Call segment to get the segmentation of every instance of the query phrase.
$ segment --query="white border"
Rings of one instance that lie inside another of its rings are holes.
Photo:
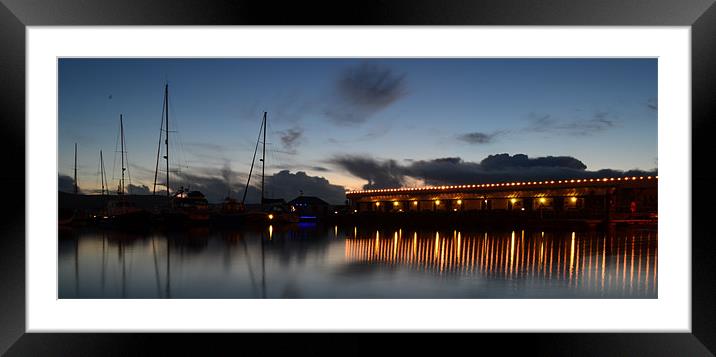
[[[74,331],[331,331],[397,330],[408,331],[591,331],[600,332],[653,331],[690,332],[691,233],[690,148],[690,27],[599,27],[445,27],[415,28],[369,27],[365,28],[293,27],[121,27],[27,27],[27,34],[27,243],[27,332]],[[485,300],[64,300],[57,300],[57,223],[56,209],[57,167],[52,152],[56,152],[57,58],[66,56],[109,57],[323,57],[659,57],[659,63],[659,281],[658,300]]]

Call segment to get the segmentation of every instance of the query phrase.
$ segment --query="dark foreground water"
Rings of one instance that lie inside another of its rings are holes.
[[[59,230],[59,298],[657,298],[657,233],[655,229],[625,229],[581,232],[528,230],[496,231],[448,229],[442,230],[380,229],[349,226],[323,226],[303,224],[290,227],[222,230],[196,228],[173,232],[155,232],[133,233],[99,229]]]

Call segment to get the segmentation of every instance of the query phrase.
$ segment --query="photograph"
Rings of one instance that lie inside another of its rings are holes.
[[[0,297],[0,355],[115,355],[172,354],[224,355],[244,339],[297,337],[301,342],[267,343],[265,348],[313,353],[330,344],[309,342],[311,337],[352,338],[353,332],[411,338],[413,333],[451,335],[512,353],[557,356],[712,356],[716,348],[716,308],[712,229],[707,228],[713,174],[710,169],[716,68],[716,7],[714,0],[533,2],[374,2],[350,4],[219,2],[123,4],[109,1],[43,0],[0,0],[0,95],[6,159],[2,173],[8,210],[3,221]],[[412,344],[423,352],[437,347],[444,355],[446,344]],[[353,341],[346,345],[357,351],[375,347]]]
[[[658,169],[659,57],[61,57],[57,57],[57,299],[658,299]]]

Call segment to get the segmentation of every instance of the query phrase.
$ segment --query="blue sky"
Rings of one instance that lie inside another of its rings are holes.
[[[400,165],[446,157],[458,157],[467,162],[479,162],[489,155],[502,153],[541,156],[571,156],[583,162],[589,170],[652,170],[657,166],[657,59],[388,59],[59,59],[59,175],[72,175],[74,142],[79,143],[80,183],[82,187],[96,187],[99,149],[104,150],[106,171],[111,182],[120,172],[115,162],[119,115],[123,113],[132,182],[152,186],[161,117],[164,82],[170,83],[170,131],[172,166],[196,175],[218,175],[222,169],[228,169],[237,181],[248,171],[263,111],[268,112],[267,175],[283,170],[327,178],[330,183],[357,190],[367,182],[335,162],[337,156],[367,157],[377,160],[395,160]]]

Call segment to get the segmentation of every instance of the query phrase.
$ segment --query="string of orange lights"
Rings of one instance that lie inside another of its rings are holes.
[[[633,176],[629,177],[592,179],[574,179],[556,180],[538,181],[516,182],[500,183],[478,184],[439,186],[412,187],[404,188],[385,189],[363,190],[351,191],[347,192],[348,195],[357,194],[383,193],[388,192],[404,192],[423,191],[438,190],[461,189],[486,188],[522,186],[539,186],[559,184],[590,183],[607,183],[625,181],[652,180],[658,179],[658,176]]]

